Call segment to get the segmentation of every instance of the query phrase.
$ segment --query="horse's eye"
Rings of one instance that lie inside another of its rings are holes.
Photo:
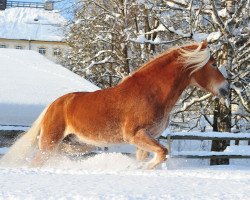
[[[213,63],[212,65],[213,67],[217,67],[216,63]]]

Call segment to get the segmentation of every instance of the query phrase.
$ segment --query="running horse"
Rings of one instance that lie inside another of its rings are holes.
[[[57,99],[44,110],[28,132],[17,141],[3,159],[10,156],[24,159],[29,152],[30,148],[38,145],[39,149],[33,157],[32,164],[41,166],[57,149],[59,145],[67,135],[73,134],[83,142],[87,144],[98,146],[103,146],[126,143],[131,144],[137,147],[136,156],[138,160],[144,160],[147,156],[149,152],[153,152],[154,156],[147,164],[147,169],[152,169],[161,163],[165,161],[168,151],[156,140],[166,128],[169,122],[169,114],[183,91],[190,85],[195,85],[215,95],[227,95],[229,88],[227,82],[221,73],[215,66],[215,61],[207,47],[207,42],[200,42],[172,49],[151,60],[125,79],[115,87],[110,88],[93,92],[76,92],[67,94]]]

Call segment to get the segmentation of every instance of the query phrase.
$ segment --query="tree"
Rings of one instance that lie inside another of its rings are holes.
[[[67,38],[67,42],[71,48],[67,56],[65,65],[68,65],[72,71],[90,80],[103,88],[115,85],[123,78],[131,73],[154,55],[166,48],[165,46],[172,43],[168,41],[168,34],[161,34],[169,31],[160,24],[159,16],[161,15],[161,11],[156,9],[158,4],[148,1],[148,3],[141,3],[136,0],[115,0],[111,1],[107,0],[91,1],[83,0],[81,5],[76,14],[76,19],[75,23],[71,25],[70,32]]]
[[[71,26],[70,34],[67,41],[71,48],[71,50],[68,56],[68,63],[71,67],[73,71],[89,79],[101,87],[109,87],[115,85],[123,78],[131,73],[137,65],[142,63],[144,59],[142,55],[145,52],[142,52],[140,45],[132,43],[129,39],[139,31],[139,26],[137,18],[142,16],[136,14],[137,10],[140,11],[140,5],[132,3],[128,4],[127,1],[121,0],[110,1],[106,0],[104,1],[101,0],[97,1],[83,1],[82,5],[76,14],[77,21]]]

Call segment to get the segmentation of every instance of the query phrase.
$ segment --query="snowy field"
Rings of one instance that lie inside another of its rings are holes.
[[[95,156],[79,160],[75,160],[63,157],[54,158],[47,163],[44,167],[39,169],[33,168],[12,168],[0,167],[0,199],[99,199],[189,199],[249,199],[250,183],[250,167],[233,165],[225,166],[184,166],[182,165],[185,160],[175,159],[169,159],[167,164],[156,170],[144,170],[140,169],[141,165],[134,158],[118,153],[103,153]]]

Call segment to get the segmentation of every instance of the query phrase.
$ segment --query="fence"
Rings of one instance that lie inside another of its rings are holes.
[[[36,2],[29,2],[13,1],[7,1],[7,7],[24,7],[39,8],[44,8],[44,3]]]
[[[42,8],[46,10],[53,10],[54,8],[54,3],[51,1],[45,1],[45,3],[37,2],[32,2],[16,1],[7,1],[6,6],[8,7],[6,8],[12,7],[16,7],[33,8]]]
[[[167,148],[169,152],[170,157],[177,158],[200,158],[204,159],[221,158],[250,158],[250,145],[245,147],[249,147],[248,150],[244,151],[226,151],[221,152],[207,151],[190,151],[172,152],[171,145],[172,141],[175,140],[225,140],[236,141],[241,140],[250,141],[250,134],[248,133],[235,133],[237,134],[231,133],[224,133],[213,132],[209,133],[194,133],[190,134],[186,133],[174,133],[168,134],[165,138],[167,141]],[[238,148],[240,150],[242,149],[242,146],[237,146]]]

